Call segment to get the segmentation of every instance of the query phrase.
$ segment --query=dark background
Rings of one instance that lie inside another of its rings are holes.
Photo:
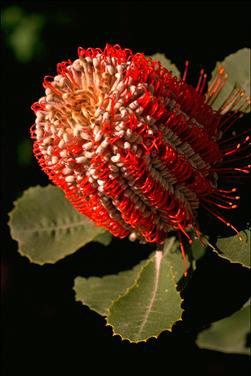
[[[13,208],[13,203],[28,186],[49,184],[47,178],[40,170],[32,155],[29,129],[35,120],[30,105],[43,95],[42,80],[44,75],[54,75],[57,62],[77,58],[77,47],[104,47],[106,42],[149,55],[159,52],[164,53],[183,71],[185,59],[190,59],[188,82],[195,83],[202,67],[210,74],[217,61],[241,48],[250,46],[250,5],[246,2],[187,2],[118,2],[63,3],[59,2],[44,3],[2,3],[2,112],[1,179],[3,216],[5,233],[1,240],[2,256],[1,276],[3,331],[3,375],[43,373],[47,375],[60,374],[63,369],[70,375],[83,374],[90,366],[92,373],[109,372],[118,374],[127,369],[134,373],[138,367],[153,366],[155,372],[191,372],[208,375],[220,375],[248,370],[248,357],[198,349],[194,342],[197,332],[215,320],[225,317],[240,307],[247,300],[249,293],[248,270],[218,259],[211,252],[199,262],[200,266],[184,293],[184,320],[176,325],[172,334],[164,331],[157,340],[153,338],[146,343],[132,344],[112,336],[111,328],[105,326],[105,321],[98,315],[74,300],[73,281],[76,276],[101,275],[128,269],[148,254],[153,247],[132,245],[129,241],[114,240],[108,248],[94,243],[53,265],[36,266],[17,253],[17,245],[10,237],[6,223],[8,219],[7,213]],[[248,190],[244,186],[242,204],[232,217],[234,223],[241,224],[247,217]],[[223,228],[211,218],[209,230]],[[202,212],[202,224],[208,229],[208,216]],[[246,117],[241,124],[246,127]]]

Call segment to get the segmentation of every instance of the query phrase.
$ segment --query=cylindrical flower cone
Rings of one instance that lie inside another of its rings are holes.
[[[114,46],[107,45],[104,50],[91,48],[86,50],[79,48],[77,60],[63,62],[57,66],[58,75],[54,77],[46,76],[44,80],[45,96],[32,106],[36,114],[36,121],[30,132],[34,141],[34,153],[42,169],[56,185],[63,189],[66,196],[79,212],[87,216],[99,226],[103,226],[114,235],[121,238],[129,236],[131,240],[138,238],[147,242],[163,243],[172,229],[184,233],[193,226],[197,230],[197,212],[200,204],[219,219],[230,225],[217,211],[217,207],[229,209],[236,207],[235,200],[239,200],[234,190],[222,190],[217,187],[217,176],[231,170],[247,173],[250,167],[235,169],[220,167],[223,159],[236,154],[241,147],[240,143],[221,144],[220,139],[225,128],[235,121],[231,111],[238,104],[238,111],[247,106],[247,101],[240,91],[233,91],[217,111],[213,110],[211,105],[224,85],[225,79],[224,69],[220,68],[217,76],[205,96],[203,93],[206,82],[206,76],[202,70],[196,89],[186,83],[187,66],[183,78],[178,79],[158,62],[146,57],[141,53],[134,54],[129,50]],[[248,135],[243,142],[247,144],[249,140]]]

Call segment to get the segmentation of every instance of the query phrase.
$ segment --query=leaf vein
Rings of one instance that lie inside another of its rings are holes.
[[[141,324],[138,331],[137,335],[138,339],[140,337],[149,317],[150,313],[154,312],[153,311],[153,306],[156,301],[156,298],[158,290],[160,276],[160,272],[161,262],[163,258],[163,252],[157,250],[155,256],[155,275],[156,273],[155,281],[150,301],[148,305]],[[166,253],[170,251],[173,245],[175,238],[172,238],[170,242],[166,251]]]

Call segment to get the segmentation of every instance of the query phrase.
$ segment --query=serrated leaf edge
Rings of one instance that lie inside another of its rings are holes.
[[[210,243],[208,239],[206,239],[208,245],[212,250],[215,254],[221,258],[226,260],[232,264],[239,265],[245,268],[249,269],[251,268],[251,264],[250,266],[246,265],[241,262],[236,261],[232,261],[230,258],[225,255],[223,251],[220,250],[220,248],[214,246]],[[223,253],[220,253],[221,252]]]
[[[45,186],[38,185],[29,187],[23,191],[21,196],[16,199],[13,203],[13,207],[8,213],[9,220],[8,220],[7,224],[9,228],[10,234],[12,239],[17,242],[17,246],[18,252],[22,257],[26,257],[29,261],[29,262],[42,266],[48,264],[54,264],[58,261],[59,261],[63,259],[68,256],[66,255],[58,260],[57,261],[53,260],[48,260],[45,262],[34,260],[30,255],[26,254],[24,244],[20,239],[13,234],[13,230],[12,225],[13,216],[18,208],[19,203],[23,198],[25,196],[30,193],[28,191],[32,191],[37,188],[53,188],[57,190],[58,188],[51,184],[49,184]],[[42,228],[37,230],[42,231],[50,231],[54,229],[54,227],[44,229]],[[93,241],[93,242],[96,241],[97,243],[104,244],[95,239],[94,237],[94,239],[87,243],[85,245]],[[79,223],[77,223],[73,225],[76,226],[80,226],[83,224]],[[99,234],[97,236],[105,232],[107,230],[103,229],[103,231]],[[59,228],[60,227],[56,226],[55,229]],[[87,217],[85,217],[85,223],[86,221]],[[78,247],[75,252],[79,249]],[[92,224],[91,222],[90,220],[90,224]],[[34,231],[36,231],[36,230],[35,228]],[[65,226],[68,227],[70,226]]]
[[[94,311],[100,315],[100,316],[105,317],[109,315],[104,315],[98,312],[97,311],[92,305],[88,304],[81,300],[76,298],[77,293],[75,289],[75,282],[74,283],[73,290],[74,290],[75,300],[76,302],[80,302],[88,307],[93,311]],[[124,290],[124,292],[119,294],[117,298],[113,300],[107,309],[108,312],[113,303],[122,297],[127,294],[127,290],[131,288],[137,284],[138,278],[136,277],[135,281],[132,286],[129,287]],[[101,277],[95,276],[91,276],[84,279],[89,280],[94,278],[98,278],[103,279],[110,275],[105,275]],[[144,260],[143,259],[142,262],[142,267],[139,271],[139,275],[141,274],[144,267],[145,267],[144,262]],[[121,274],[126,272],[126,270],[124,271],[122,271],[116,274],[112,274],[109,276],[118,276]],[[78,276],[73,280],[75,281],[77,278],[83,278],[85,277]],[[135,265],[135,267],[137,266],[139,265]],[[145,261],[149,261],[147,260],[145,260]]]
[[[239,265],[242,267],[249,269],[251,268],[251,266],[246,265],[241,262],[233,261],[224,254],[219,253],[219,251],[214,248],[213,251],[213,252],[217,254],[218,257],[219,255],[219,257],[228,261],[232,264]]]
[[[108,320],[112,306],[119,300],[123,297],[127,295],[137,284],[140,277],[144,270],[147,266],[152,260],[155,256],[155,252],[154,251],[141,270],[138,278],[134,285],[127,289],[126,292],[115,300],[113,302],[109,307],[108,310],[108,314],[105,318],[106,324],[107,327],[111,327],[113,336],[119,336],[122,342],[123,341],[129,341],[130,343],[134,343],[147,342],[150,338],[154,338],[157,339],[158,337],[162,332],[162,331],[156,335],[153,335],[144,339],[138,340],[131,340],[130,338],[124,337],[119,333],[115,332],[113,327],[112,324],[110,324]],[[180,307],[182,312],[179,318],[171,324],[171,326],[163,330],[164,331],[172,331],[173,325],[177,322],[182,320],[183,309],[182,306],[184,299],[182,299],[179,293],[180,301]],[[173,267],[172,264],[170,268],[171,272],[171,276],[176,286],[177,286],[176,278],[175,276],[175,272],[173,271]],[[175,240],[171,247],[170,252],[171,252],[176,243]]]
[[[145,266],[144,264],[134,284],[126,289],[124,294],[121,295],[116,298],[108,308],[108,313],[106,317],[105,316],[106,325],[107,327],[111,327],[113,336],[119,336],[123,342],[123,340],[127,340],[131,343],[138,343],[135,341],[131,341],[129,338],[123,337],[120,333],[116,333],[113,328],[112,324],[109,323],[109,317],[111,313],[111,310],[114,304],[119,301],[122,297],[126,296],[137,284],[139,279],[140,279],[142,273],[147,266],[152,260],[153,256],[154,258],[154,252],[146,261]]]

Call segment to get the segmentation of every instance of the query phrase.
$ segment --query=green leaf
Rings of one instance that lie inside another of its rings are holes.
[[[94,241],[98,242],[106,246],[107,246],[111,243],[112,239],[112,234],[110,232],[106,231],[104,232],[103,232],[96,236],[93,240]]]
[[[85,216],[78,213],[65,197],[63,192],[58,188],[50,185],[46,187],[37,186],[30,188],[23,193],[23,196],[14,203],[15,207],[10,213],[9,225],[12,238],[18,242],[20,253],[28,258],[33,262],[40,264],[55,262],[72,253],[89,242],[95,240],[98,235],[104,233],[104,229],[93,224]],[[96,240],[100,241],[100,237]]]
[[[193,241],[191,245],[191,251],[193,260],[197,261],[199,259],[205,255],[206,251],[207,245],[205,237],[204,236],[201,240],[197,238],[193,238]]]
[[[201,332],[198,336],[197,341],[197,345],[202,348],[205,348],[210,350],[219,351],[227,353],[250,354],[250,348],[245,347],[247,334],[249,333],[250,323],[250,300],[247,305],[246,303],[241,309],[230,316],[216,322],[212,324],[210,328]]]
[[[231,92],[236,84],[240,89],[244,91],[247,100],[250,99],[250,48],[243,48],[234,53],[227,56],[223,62],[217,62],[216,66],[212,73],[211,79],[209,82],[209,86],[213,81],[217,74],[219,66],[223,66],[226,74],[229,75],[225,85],[213,103],[212,106],[215,110],[219,109],[222,104]],[[250,105],[246,108],[245,112],[250,112]],[[238,107],[233,107],[234,109]]]
[[[218,239],[216,243],[217,248],[221,251],[220,256],[227,259],[232,262],[239,263],[244,266],[250,268],[250,229],[248,230],[240,232],[241,239],[237,236],[230,237],[226,238]]]
[[[74,288],[76,295],[76,300],[81,302],[86,305],[91,309],[104,316],[108,315],[108,310],[112,303],[121,296],[125,293],[128,288],[135,284],[146,261],[142,261],[142,262],[135,266],[132,270],[120,272],[119,274],[115,275],[108,275],[101,278],[97,277],[93,277],[87,278],[79,277],[75,278]]]
[[[151,337],[156,337],[164,330],[170,330],[175,322],[181,319],[182,311],[181,306],[182,300],[176,288],[177,281],[183,276],[185,269],[183,260],[180,253],[170,252],[177,248],[177,244],[175,244],[175,238],[170,238],[166,243],[163,251],[157,250],[148,260],[141,272],[137,281],[125,294],[113,303],[109,310],[109,314],[107,318],[107,324],[112,326],[114,334],[119,335],[124,339],[134,342],[144,341]]]
[[[167,59],[165,55],[160,53],[156,53],[150,57],[154,60],[158,60],[161,64],[164,67],[172,72],[174,76],[180,78],[180,72],[176,66],[170,61],[172,60]]]

